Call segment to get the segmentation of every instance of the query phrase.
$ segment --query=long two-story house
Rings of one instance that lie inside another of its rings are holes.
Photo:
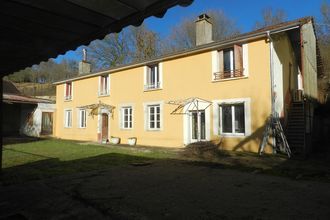
[[[56,82],[56,134],[57,138],[91,141],[105,141],[112,136],[119,137],[122,143],[127,144],[130,137],[136,137],[138,145],[144,145],[174,147],[182,147],[197,141],[220,140],[222,149],[257,152],[265,129],[267,118],[272,114],[280,118],[289,140],[289,144],[304,152],[311,132],[312,118],[312,100],[317,100],[317,44],[312,17],[308,17],[268,27],[217,42],[212,41],[212,24],[206,14],[200,16],[196,22],[196,47],[150,60],[109,69],[105,71],[83,74],[71,79]],[[80,71],[89,70],[89,63],[85,60],[80,63]],[[270,153],[272,141],[270,140],[266,149]]]

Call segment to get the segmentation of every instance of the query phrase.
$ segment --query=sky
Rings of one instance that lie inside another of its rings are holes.
[[[323,1],[330,3],[330,0],[274,0],[270,1],[252,0],[195,0],[190,6],[186,7],[177,6],[169,9],[163,18],[150,17],[144,21],[148,28],[158,33],[162,36],[166,36],[170,31],[171,28],[187,17],[196,16],[210,10],[222,10],[226,15],[228,17],[235,21],[235,22],[240,29],[242,33],[251,31],[256,21],[261,21],[261,11],[265,8],[271,7],[274,9],[282,9],[286,12],[287,20],[293,20],[301,17],[310,16],[314,16],[317,21],[321,19],[320,8]],[[75,51],[68,51],[67,53],[56,58],[56,62],[66,58],[80,60],[81,58],[80,54],[76,51],[81,51],[80,47]]]

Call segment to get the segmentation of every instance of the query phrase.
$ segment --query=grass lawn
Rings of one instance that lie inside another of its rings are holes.
[[[104,170],[114,166],[129,166],[134,163],[147,162],[154,160],[173,159],[190,162],[195,165],[202,166],[227,168],[241,170],[247,172],[255,172],[288,177],[293,178],[318,179],[330,181],[330,162],[317,159],[301,160],[289,160],[285,157],[281,157],[277,155],[265,155],[261,157],[256,154],[244,152],[220,151],[209,151],[201,152],[186,148],[181,153],[171,150],[162,148],[142,147],[138,146],[134,147],[127,147],[120,145],[103,145],[84,143],[73,141],[50,139],[17,144],[9,144],[4,146],[3,153],[3,174],[0,180],[4,184],[22,183],[26,181],[53,177],[62,175],[79,173],[91,171]]]
[[[106,146],[86,144],[80,144],[77,142],[72,141],[49,139],[51,140],[41,140],[33,142],[17,144],[5,145],[3,151],[3,174],[2,181],[5,183],[12,183],[23,182],[27,180],[39,179],[68,174],[105,169],[111,166],[122,165],[127,165],[133,163],[147,161],[155,159],[173,158],[176,156],[175,152],[155,149],[142,149],[138,147],[133,148],[114,146]]]

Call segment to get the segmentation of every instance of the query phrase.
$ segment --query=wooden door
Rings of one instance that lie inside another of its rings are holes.
[[[42,116],[41,133],[43,135],[52,135],[53,133],[53,113],[51,112],[42,112]]]
[[[108,114],[104,113],[102,115],[102,140],[108,140],[109,136],[108,138]]]

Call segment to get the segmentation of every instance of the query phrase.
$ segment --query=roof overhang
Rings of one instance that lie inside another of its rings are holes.
[[[3,103],[11,104],[15,103],[30,104],[46,103],[50,104],[54,103],[50,100],[43,99],[37,98],[35,98],[27,96],[15,94],[3,94],[2,99]]]
[[[154,63],[170,60],[201,53],[207,52],[224,48],[237,44],[245,43],[251,41],[263,39],[268,38],[268,31],[271,34],[276,34],[282,32],[286,32],[292,30],[299,30],[300,25],[305,23],[311,19],[310,17],[306,17],[294,21],[286,22],[276,25],[271,26],[258,30],[250,32],[236,36],[223,40],[214,42],[207,44],[202,45],[189,49],[177,52],[172,53],[153,59],[135,63],[128,64],[93,73],[79,76],[69,79],[67,79],[55,82],[53,84],[57,85],[73,81],[89,78],[101,75],[109,74],[133,68],[135,68]]]
[[[5,0],[0,2],[1,13],[0,16],[0,25],[1,29],[0,40],[0,59],[1,59],[0,72],[1,76],[6,75],[49,59],[53,58],[70,50],[75,50],[78,46],[87,45],[92,41],[96,39],[103,39],[108,33],[119,32],[125,27],[130,25],[139,26],[148,16],[162,17],[166,12],[170,8],[177,5],[186,6],[192,3],[194,0],[137,0],[133,1],[129,0],[60,0],[54,1],[32,0]]]

